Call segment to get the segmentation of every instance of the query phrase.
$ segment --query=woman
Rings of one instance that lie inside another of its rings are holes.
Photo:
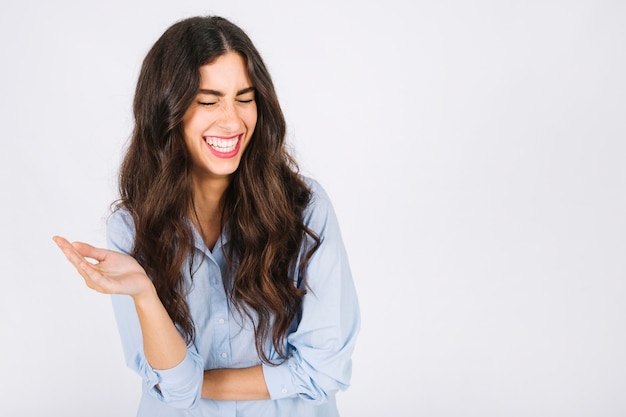
[[[296,165],[285,150],[285,123],[269,73],[253,44],[240,28],[220,17],[195,17],[176,23],[165,32],[145,57],[134,98],[135,129],[120,172],[120,200],[106,227],[109,251],[78,242],[72,244],[60,237],[53,238],[92,289],[112,295],[114,309],[128,366],[141,376],[144,386],[138,416],[338,416],[334,393],[348,387],[351,371],[351,357],[359,325],[358,303],[335,214],[325,192],[315,181],[298,175]]]

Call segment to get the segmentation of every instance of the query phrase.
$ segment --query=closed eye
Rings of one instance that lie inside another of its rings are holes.
[[[200,102],[202,101],[198,102],[200,105],[207,106],[211,106],[217,104],[216,102]]]

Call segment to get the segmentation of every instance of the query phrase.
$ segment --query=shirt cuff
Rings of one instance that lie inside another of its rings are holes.
[[[187,406],[191,406],[196,403],[199,398],[202,384],[203,372],[196,364],[192,355],[187,351],[186,355],[182,362],[174,367],[166,370],[153,370],[157,382],[152,387],[152,392],[164,402],[174,405],[183,404]],[[158,389],[155,387],[158,383]],[[154,383],[155,381],[149,381]]]
[[[262,363],[262,367],[266,385],[272,400],[276,400],[296,396],[297,394],[296,388],[292,381],[292,376],[287,362],[285,362],[278,366],[273,366]]]

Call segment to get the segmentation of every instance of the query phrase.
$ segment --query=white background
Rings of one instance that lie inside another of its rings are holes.
[[[273,75],[289,126],[289,139],[305,173],[318,179],[330,194],[339,217],[361,302],[363,325],[354,360],[353,385],[337,398],[344,417],[395,416],[625,416],[626,404],[626,3],[621,1],[287,1],[51,1],[3,0],[0,11],[0,166],[2,202],[0,221],[0,416],[133,416],[139,397],[139,378],[126,369],[108,297],[89,291],[50,240],[53,234],[104,245],[104,222],[115,196],[118,164],[132,127],[131,100],[141,60],[158,36],[177,19],[199,14],[221,14],[243,27],[256,43]]]

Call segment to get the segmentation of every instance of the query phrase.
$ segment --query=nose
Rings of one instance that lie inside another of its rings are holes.
[[[218,126],[222,129],[227,132],[235,132],[239,130],[241,126],[241,119],[236,108],[233,104],[226,104],[221,107],[221,113],[218,122]]]

